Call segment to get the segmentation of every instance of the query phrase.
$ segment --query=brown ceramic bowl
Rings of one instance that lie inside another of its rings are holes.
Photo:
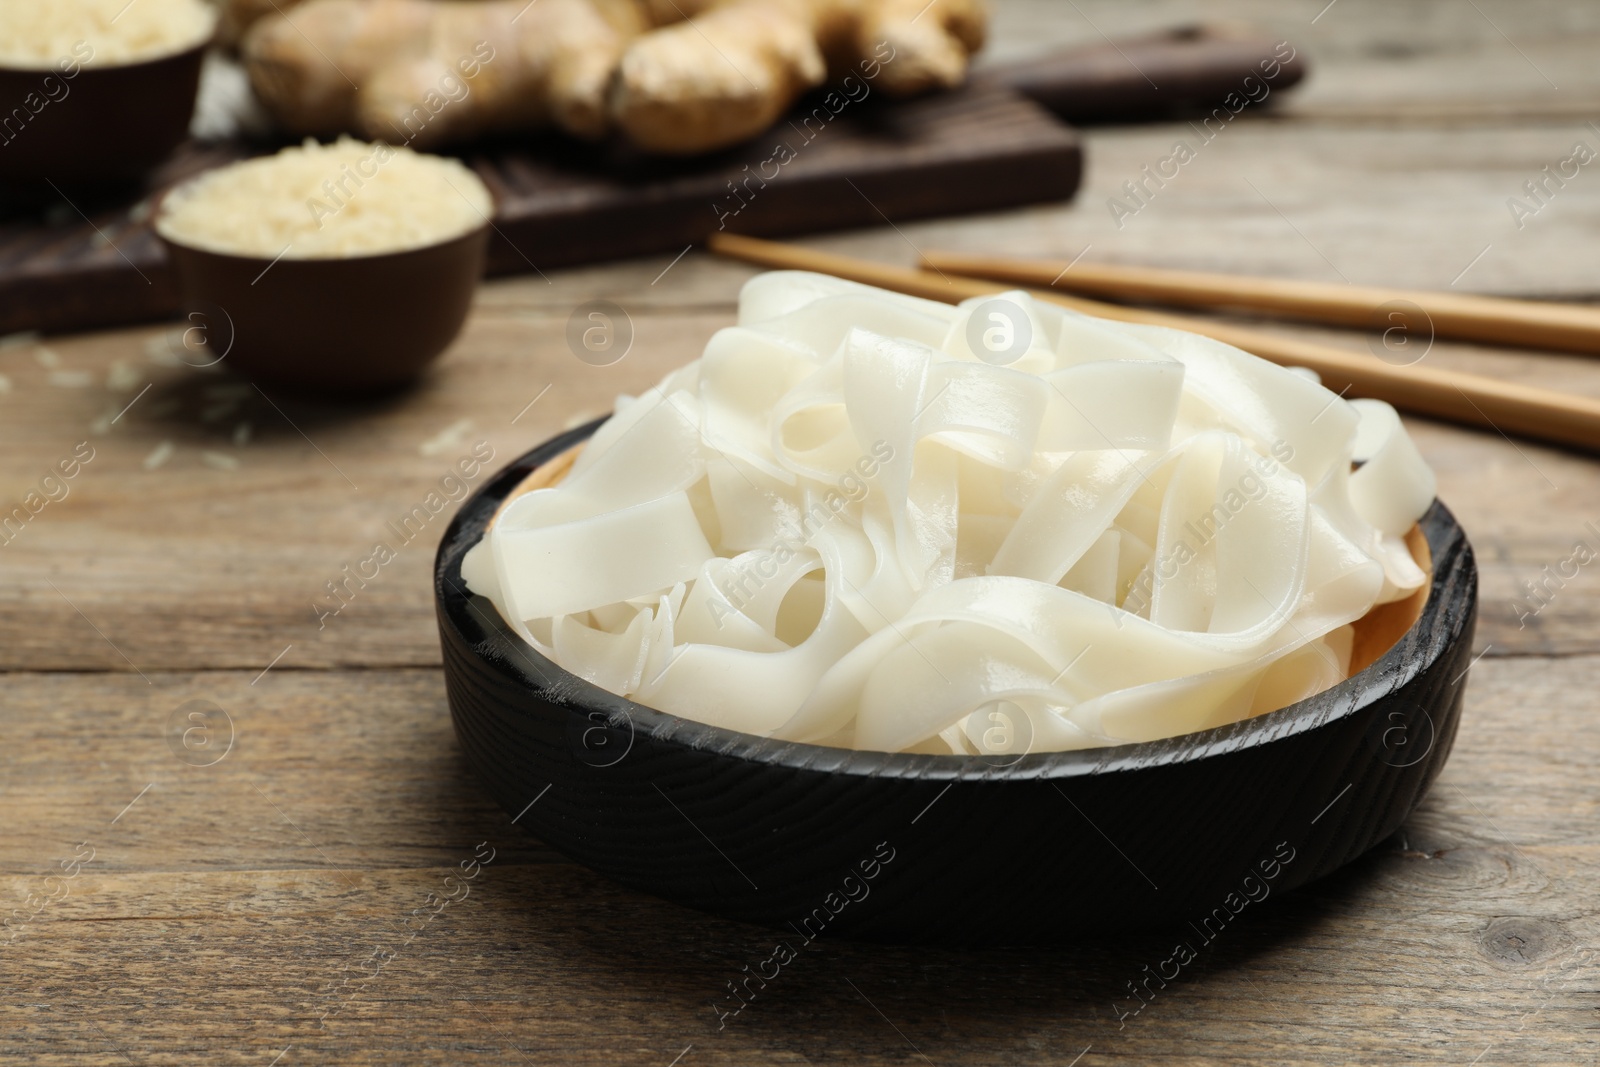
[[[306,392],[349,394],[380,392],[408,384],[449,345],[462,327],[484,267],[490,227],[487,223],[460,236],[432,245],[390,253],[340,258],[277,259],[223,254],[184,245],[162,236],[174,270],[182,310],[190,326],[202,325],[211,358],[256,381]]]
[[[187,135],[194,110],[206,41],[183,51],[141,62],[97,67],[81,67],[69,78],[57,67],[30,69],[0,67],[0,115],[8,119],[0,145],[0,183],[18,186],[91,186],[138,180],[167,158]],[[14,123],[19,112],[28,118],[18,129]]]

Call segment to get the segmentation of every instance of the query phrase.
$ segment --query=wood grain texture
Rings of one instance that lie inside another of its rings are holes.
[[[1093,316],[1202,334],[1283,366],[1306,368],[1337,395],[1384,400],[1407,414],[1431,416],[1483,430],[1572,447],[1590,453],[1600,452],[1600,401],[1420,364],[1433,338],[1419,310],[1408,324],[1396,327],[1403,335],[1397,343],[1380,329],[1385,346],[1373,354],[1257,332],[1227,321],[1081,297],[1059,286],[1027,289],[1038,299]],[[922,298],[954,303],[1000,292],[1016,283],[962,274],[928,260],[926,269],[911,269],[743,235],[718,234],[707,241],[708,250],[770,269],[815,271]],[[1038,277],[1037,268],[1024,272]]]
[[[1403,290],[1208,272],[1191,272],[1102,264],[1091,261],[1037,260],[962,255],[929,250],[923,253],[922,268],[1046,289],[1054,289],[1121,303],[1166,305],[1207,310],[1230,309],[1244,313],[1377,331],[1399,327],[1399,336],[1438,337],[1489,345],[1600,355],[1600,312],[1589,306],[1564,302],[1512,300],[1434,290]]]
[[[1581,567],[1521,629],[1512,604],[1519,582],[1557,568],[1600,515],[1593,460],[1414,418],[1406,421],[1477,550],[1482,586],[1478,647],[1452,760],[1403,829],[1344,874],[1251,907],[1127,1025],[1128,983],[1170,956],[1177,930],[1035,950],[965,952],[819,942],[722,1030],[712,1003],[773,951],[771,934],[635,894],[569,863],[514,826],[468,770],[449,728],[428,579],[434,536],[409,548],[320,633],[308,601],[481,437],[506,458],[653,382],[728,322],[746,269],[692,252],[492,282],[481,289],[465,333],[415,394],[353,411],[276,403],[361,489],[356,491],[260,396],[218,414],[217,380],[150,363],[145,329],[49,338],[61,366],[43,367],[30,346],[0,349],[0,499],[13,504],[81,439],[100,450],[71,486],[0,553],[0,811],[0,896],[19,909],[86,839],[97,856],[0,956],[0,1062],[22,1064],[271,1063],[672,1064],[993,1064],[1105,1064],[1592,1063],[1600,856],[1593,694],[1600,685],[1600,611],[1594,567]],[[1593,296],[1600,185],[1589,167],[1519,232],[1504,200],[1584,133],[1599,80],[1600,9],[1566,2],[1446,1],[1341,0],[1312,26],[1325,1],[1233,0],[1201,10],[1185,0],[1002,0],[996,4],[994,60],[1195,19],[1233,16],[1304,36],[1316,70],[1272,121],[1231,127],[1119,231],[1104,201],[1184,135],[1184,124],[1089,130],[1086,190],[1073,205],[843,232],[806,243],[910,266],[919,246],[1070,258],[1084,249],[1113,261],[1410,287],[1445,287],[1489,244],[1455,288],[1512,295]],[[1437,342],[1428,363],[1600,397],[1600,369],[1582,360]],[[221,704],[238,725],[238,748],[209,769],[177,761],[162,734],[172,709],[193,698]],[[597,298],[622,305],[637,331],[634,350],[613,368],[582,365],[560,336],[574,307]],[[498,858],[407,946],[396,928],[486,839]],[[1348,331],[1265,323],[1253,328],[1347,346]],[[119,360],[147,372],[130,387],[106,385]],[[317,1021],[347,977],[348,1005],[319,1029]],[[976,903],[951,919],[977,923],[1005,901]],[[95,633],[98,626],[146,672],[150,686]],[[153,471],[142,464],[165,440],[175,451]],[[238,460],[233,470],[209,465],[206,450]],[[245,446],[230,440],[238,421],[254,425]],[[147,379],[155,387],[111,425]]]
[[[1244,89],[1256,96],[1264,84],[1281,93],[1303,80],[1310,62],[1287,41],[1246,25],[1228,24],[1192,24],[1145,34],[1091,42],[1066,52],[1048,52],[983,71],[979,79],[994,77],[1071,122],[1090,124],[1204,116]]]
[[[291,642],[290,666],[438,663],[427,589],[427,552],[407,550],[340,615],[320,630],[312,604],[347,563],[353,565],[481,439],[509,458],[564,427],[607,411],[618,392],[637,392],[698,353],[714,329],[732,322],[731,297],[750,270],[690,253],[652,288],[670,258],[531,281],[491,283],[483,289],[466,331],[414,394],[354,411],[246,392],[230,401],[240,383],[152,363],[145,346],[162,347],[156,329],[50,340],[62,367],[43,368],[27,346],[0,352],[0,368],[13,390],[0,396],[0,445],[11,460],[0,476],[7,511],[81,440],[98,450],[63,502],[49,504],[21,535],[0,548],[0,663],[15,668],[127,670],[128,666],[45,580],[51,581],[141,668],[261,667]],[[1600,493],[1588,460],[1561,451],[1415,420],[1412,426],[1440,477],[1440,496],[1456,510],[1478,547],[1483,584],[1481,640],[1504,652],[1562,653],[1600,650],[1600,617],[1585,567],[1526,617],[1522,584],[1556,571],[1581,539],[1600,546],[1585,524],[1600,521]],[[1600,397],[1600,368],[1571,358],[1480,349],[1439,342],[1424,362]],[[636,347],[624,361],[603,369],[583,364],[567,350],[562,331],[584,288],[631,311]],[[1348,334],[1259,324],[1257,328],[1349,346]],[[109,388],[106,383],[118,363],[140,372],[129,387]],[[61,372],[89,375],[81,388],[53,384]],[[170,441],[173,456],[153,472],[143,468]],[[106,425],[148,382],[153,387],[113,425]],[[674,309],[660,287],[676,282],[683,306]],[[234,470],[210,466],[206,452],[238,462]],[[247,444],[231,443],[241,422],[251,425]],[[898,238],[889,236],[880,253],[892,260]]]
[[[0,369],[13,388],[1,397],[0,442],[11,461],[0,476],[7,511],[81,440],[98,449],[66,500],[48,505],[22,534],[0,548],[0,663],[16,668],[128,670],[128,664],[73,610],[75,605],[141,668],[261,667],[291,642],[290,666],[438,663],[427,591],[427,551],[403,550],[381,578],[322,630],[312,604],[347,563],[353,565],[481,439],[509,458],[565,426],[608,411],[616,393],[641,390],[698,352],[713,330],[732,321],[730,298],[749,270],[690,253],[660,284],[681,279],[683,307],[668,310],[652,281],[669,259],[555,277],[553,283],[501,282],[484,287],[464,335],[413,395],[359,409],[359,423],[336,409],[247,392],[233,401],[215,390],[238,389],[240,383],[152,363],[144,348],[161,337],[155,329],[50,340],[62,367],[41,367],[26,346],[0,352]],[[1553,653],[1600,650],[1600,620],[1587,567],[1544,598],[1545,607],[1528,617],[1522,584],[1556,571],[1580,539],[1600,545],[1585,524],[1600,521],[1600,494],[1587,459],[1530,444],[1414,420],[1411,426],[1440,477],[1440,492],[1475,539],[1483,581],[1481,639],[1499,651]],[[1440,342],[1426,361],[1550,388],[1600,395],[1600,368],[1570,358],[1468,348]],[[615,367],[591,368],[566,350],[563,329],[583,287],[632,311],[636,349]],[[1348,334],[1262,324],[1256,328],[1350,345]],[[124,389],[105,385],[118,363],[143,373]],[[82,388],[51,384],[60,371],[90,376]],[[170,441],[173,456],[156,471],[143,468]],[[154,386],[113,425],[106,425],[147,383]],[[234,470],[210,466],[206,452],[238,462]],[[247,444],[231,443],[241,422],[251,425]]]
[[[497,211],[489,270],[500,275],[679,249],[720,231],[781,235],[1067,200],[1076,190],[1083,167],[1077,135],[1050,114],[1121,119],[1206,112],[1242,81],[1271,65],[1274,86],[1287,90],[1303,77],[1306,60],[1290,58],[1269,38],[1225,28],[1212,32],[1164,33],[1033,56],[1027,64],[991,68],[958,91],[888,102],[859,76],[845,91],[801,100],[789,119],[749,143],[702,158],[677,160],[643,157],[617,145],[592,146],[554,137],[476,146],[463,155],[496,196]],[[169,255],[151,239],[145,215],[151,200],[175,181],[211,166],[268,150],[269,144],[189,144],[138,189],[92,196],[81,205],[62,193],[10,211],[0,227],[0,331],[76,329],[163,317],[177,310]]]
[[[1600,806],[1586,780],[1600,758],[1587,691],[1600,682],[1600,659],[1489,658],[1475,668],[1455,752],[1435,788],[1402,831],[1343,875],[1251,908],[1121,1028],[1111,1005],[1135,1006],[1124,985],[1168,957],[1184,926],[1061,947],[982,952],[861,946],[822,938],[720,1031],[713,1007],[731,981],[772,954],[773,935],[633,893],[559,858],[508,822],[467,770],[451,738],[438,671],[275,671],[252,687],[250,671],[152,676],[153,688],[127,676],[11,675],[0,737],[9,823],[0,858],[0,892],[17,907],[85,840],[96,856],[0,955],[9,995],[0,1004],[0,1055],[6,1062],[92,1064],[138,1062],[266,1063],[292,1043],[282,1062],[666,1063],[692,1043],[683,1063],[920,1062],[906,1038],[935,1063],[1062,1064],[1092,1044],[1083,1064],[1135,1061],[1282,1063],[1372,1062],[1402,1051],[1405,1062],[1461,1064],[1493,1045],[1483,1062],[1572,1064],[1587,1055],[1600,923],[1589,888],[1600,854],[1593,830]],[[213,699],[234,717],[237,749],[207,769],[178,762],[161,735],[170,708],[192,699]],[[403,922],[483,840],[498,850],[460,903],[449,905],[407,945]],[[318,1028],[322,1012],[341,999],[349,1004]],[[982,922],[985,903],[951,921]],[[372,977],[373,952],[395,952]]]
[[[1069,199],[1083,170],[1077,134],[1032,101],[990,80],[952,92],[886,104],[866,83],[829,101],[806,99],[792,119],[756,141],[703,159],[662,161],[555,139],[476,147],[463,156],[496,198],[495,225],[488,263],[491,274],[536,273],[559,266],[681,249],[720,229],[767,234],[805,232]],[[0,331],[77,329],[162,318],[179,310],[170,255],[152,238],[146,216],[150,202],[173,177],[260,152],[268,145],[188,146],[141,191],[84,202],[56,199],[0,222]]]

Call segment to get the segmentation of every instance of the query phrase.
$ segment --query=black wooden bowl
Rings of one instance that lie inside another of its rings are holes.
[[[446,533],[435,563],[435,591],[450,709],[464,752],[500,804],[525,826],[574,860],[638,889],[713,913],[779,928],[792,949],[821,934],[884,940],[1005,944],[1073,937],[1186,918],[1205,939],[1252,903],[1328,874],[1391,834],[1419,802],[1449,755],[1460,713],[1476,613],[1477,575],[1471,547],[1450,512],[1437,501],[1419,525],[1432,556],[1433,576],[1419,620],[1370,666],[1328,691],[1263,717],[1166,740],[1077,752],[1037,753],[1004,759],[858,752],[765,739],[670,716],[599,689],[551,663],[513,634],[489,601],[466,591],[459,565],[501,503],[534,470],[588,438],[597,422],[557,437],[519,459],[467,500]]]

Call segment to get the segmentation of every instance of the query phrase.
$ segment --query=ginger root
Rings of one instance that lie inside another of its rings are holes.
[[[254,88],[270,113],[293,133],[326,136],[345,131],[423,149],[484,135],[554,125],[582,137],[598,137],[609,127],[605,99],[612,73],[628,40],[587,0],[492,0],[480,3],[433,3],[428,0],[310,0],[289,15],[261,19],[245,37],[244,54]]]
[[[869,62],[889,95],[907,95],[958,84],[985,31],[984,0],[563,0],[306,0],[254,21],[241,46],[256,92],[272,115],[292,133],[325,136],[346,132],[426,149],[479,136],[554,127],[589,140],[618,129],[641,148],[666,155],[712,151],[751,138],[777,121],[802,94]],[[259,0],[228,0],[241,17],[258,9]]]
[[[224,0],[220,5],[219,38],[223,44],[231,48],[236,48],[252,25],[259,20],[274,13],[296,5],[299,0]]]
[[[828,72],[806,4],[765,0],[744,0],[719,6],[691,20],[657,30],[638,39],[624,52],[611,100],[611,112],[620,128],[637,144],[652,152],[689,155],[742,141],[773,125],[800,94],[822,83]]]
[[[878,86],[894,97],[958,86],[965,76],[968,57],[983,44],[987,17],[981,0],[726,0],[707,4],[691,21],[649,33],[632,43],[624,55],[611,98],[611,113],[618,126],[639,146],[664,154],[688,154],[712,150],[752,137],[771,125],[805,92],[834,77],[871,70]]]
[[[939,0],[931,5],[924,0],[880,0],[862,5],[853,32],[857,52],[865,56],[883,43],[896,58],[884,64],[882,86],[890,95],[910,95],[934,89],[953,88],[964,80],[969,56],[981,48],[986,37],[987,15],[981,0]]]

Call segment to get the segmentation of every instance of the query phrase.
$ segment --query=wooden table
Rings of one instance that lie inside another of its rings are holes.
[[[17,908],[0,959],[0,1060],[21,1063],[589,1063],[1094,1064],[1126,1061],[1262,1063],[1595,1063],[1598,1052],[1600,728],[1591,718],[1600,672],[1597,568],[1579,568],[1539,612],[1519,621],[1518,585],[1600,539],[1600,484],[1591,458],[1411,419],[1410,426],[1477,547],[1483,576],[1480,648],[1453,761],[1405,829],[1339,876],[1268,904],[1225,934],[1133,1017],[1127,985],[1171,951],[1172,931],[1090,940],[1062,948],[976,953],[819,944],[722,1030],[713,1006],[743,966],[766,955],[772,936],[627,892],[553,854],[492,804],[461,762],[445,706],[428,575],[443,516],[408,545],[389,529],[480,441],[502,462],[688,359],[730,318],[746,269],[694,253],[487,284],[461,340],[417,392],[353,410],[303,404],[171,364],[158,327],[59,337],[0,350],[0,499],[8,510],[82,441],[94,456],[0,553],[0,664],[7,673],[0,727],[0,898]],[[1107,200],[1194,131],[1186,125],[1090,130],[1087,185],[1073,204],[816,238],[819,246],[908,263],[916,246],[1000,250],[1373,283],[1593,299],[1600,223],[1600,162],[1587,166],[1519,228],[1506,202],[1579,141],[1598,147],[1600,8],[1572,3],[1230,0],[1227,12],[1266,23],[1316,57],[1314,78],[1281,111],[1241,116],[1121,227]],[[1011,0],[998,8],[995,57],[1193,18],[1199,5]],[[1436,344],[1427,360],[1600,395],[1594,362]],[[578,362],[562,340],[568,314],[591,298],[626,308],[637,336],[630,356],[606,369]],[[318,619],[327,588],[382,541],[398,553],[338,614]],[[476,873],[465,900],[439,904],[463,861]],[[976,901],[952,922],[980,922],[1001,900]]]

